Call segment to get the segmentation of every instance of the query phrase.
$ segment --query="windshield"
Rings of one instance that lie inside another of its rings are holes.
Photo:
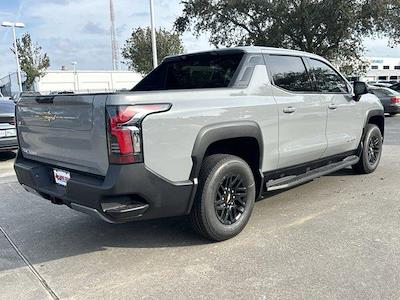
[[[148,75],[131,90],[134,91],[168,90],[172,89],[190,89],[213,88],[222,88],[230,86],[233,80],[234,76],[243,57],[244,53],[235,51],[228,51],[226,52],[214,52],[191,55],[185,55],[176,57],[168,58],[159,66]]]

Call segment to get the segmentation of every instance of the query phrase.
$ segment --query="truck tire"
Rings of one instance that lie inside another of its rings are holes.
[[[368,124],[366,128],[366,132],[363,141],[361,141],[363,147],[361,153],[359,162],[352,167],[357,173],[362,174],[368,174],[374,172],[379,164],[381,157],[383,140],[382,135],[380,129],[376,125],[372,124]]]
[[[205,158],[200,171],[198,189],[190,216],[191,221],[195,230],[200,234],[209,239],[216,241],[222,241],[233,237],[241,232],[248,222],[251,215],[255,200],[256,189],[254,177],[250,167],[243,159],[232,155],[222,154],[216,154]]]

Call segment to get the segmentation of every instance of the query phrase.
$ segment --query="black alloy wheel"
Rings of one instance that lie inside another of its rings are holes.
[[[234,175],[230,175],[225,177],[218,188],[216,195],[215,204],[215,211],[218,219],[221,223],[225,225],[229,225],[233,224],[239,220],[245,210],[246,206],[247,190],[243,182],[243,178],[238,174]]]
[[[240,233],[246,225],[251,215],[255,200],[256,192],[254,174],[248,163],[241,158],[233,155],[225,154],[214,154],[205,158],[202,164],[199,176],[199,183],[194,204],[190,216],[194,229],[206,238],[216,241],[220,241],[228,239]]]

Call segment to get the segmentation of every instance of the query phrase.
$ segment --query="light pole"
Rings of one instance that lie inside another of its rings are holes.
[[[20,66],[18,52],[17,42],[16,37],[16,33],[15,28],[23,28],[25,27],[24,23],[18,22],[15,23],[11,22],[3,22],[2,25],[4,27],[11,27],[13,32],[14,50],[16,59],[17,69],[17,74],[19,89],[21,93],[22,91],[22,83]]]
[[[74,92],[76,92],[77,88],[77,80],[76,76],[77,78],[76,67],[77,63],[78,62],[74,61],[72,62],[71,63],[72,67],[73,65],[73,69],[74,85]]]
[[[155,25],[154,16],[154,7],[153,0],[150,0],[150,6],[151,24],[151,34],[152,44],[153,62],[153,68],[156,68],[158,64],[157,54],[156,37]]]

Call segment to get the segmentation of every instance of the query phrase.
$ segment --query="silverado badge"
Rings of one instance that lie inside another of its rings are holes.
[[[57,117],[56,114],[52,114],[49,110],[48,112],[46,112],[39,114],[39,118],[46,121],[50,122],[56,120]]]

